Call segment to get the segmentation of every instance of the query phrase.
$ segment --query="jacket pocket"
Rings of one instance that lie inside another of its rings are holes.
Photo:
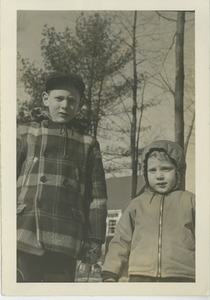
[[[29,178],[35,165],[38,160],[38,158],[36,157],[31,157],[33,158],[29,158],[25,161],[24,165],[23,172],[21,175],[22,179],[22,186],[27,186],[29,183]]]
[[[24,210],[26,206],[26,204],[18,204],[17,211],[17,215],[21,214]]]
[[[85,223],[85,218],[84,213],[80,211],[73,208],[69,209],[71,210],[72,218],[76,221],[83,223]]]

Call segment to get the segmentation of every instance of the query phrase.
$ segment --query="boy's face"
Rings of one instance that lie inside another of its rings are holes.
[[[177,183],[177,179],[176,166],[172,163],[170,159],[165,157],[165,159],[162,155],[161,158],[157,156],[155,157],[153,156],[148,158],[147,165],[147,175],[149,184],[152,189],[156,192],[162,194],[168,193],[175,187]]]
[[[65,89],[58,89],[52,90],[48,93],[43,93],[43,102],[45,106],[49,108],[49,112],[52,119],[54,121],[58,123],[65,124],[72,120],[75,116],[76,115],[79,108],[80,100],[81,97],[79,91],[73,87],[68,87]]]

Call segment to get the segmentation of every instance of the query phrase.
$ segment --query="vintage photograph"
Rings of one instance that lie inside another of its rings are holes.
[[[196,177],[197,126],[196,67],[196,11],[192,9],[160,9],[100,10],[96,9],[82,10],[20,9],[16,9],[16,68],[15,159],[16,169],[15,246],[13,262],[13,278],[18,290],[22,289],[23,296],[25,285],[35,289],[47,284],[59,285],[70,283],[75,291],[80,286],[101,287],[101,295],[105,295],[103,288],[115,290],[113,295],[120,293],[118,286],[131,286],[135,282],[140,287],[146,283],[158,287],[177,284],[187,288],[183,293],[189,295],[201,281],[197,259],[201,252],[198,247],[200,222],[197,216],[202,214],[196,200],[201,197]],[[68,290],[64,295],[70,295]]]
[[[17,11],[17,18],[17,206],[17,282],[32,282],[59,281],[66,282],[127,281],[136,282],[196,282],[195,263],[195,56],[195,13],[182,11],[55,11]]]

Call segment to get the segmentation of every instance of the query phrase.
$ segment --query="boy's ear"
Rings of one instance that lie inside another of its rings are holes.
[[[48,93],[44,92],[42,94],[42,99],[44,106],[48,107],[49,105],[49,97]]]

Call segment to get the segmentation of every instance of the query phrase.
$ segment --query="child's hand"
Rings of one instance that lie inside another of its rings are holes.
[[[80,258],[83,263],[95,264],[97,262],[101,255],[101,244],[100,244],[93,242],[85,242],[82,247],[80,255]]]
[[[101,273],[102,281],[103,282],[118,282],[119,278],[119,275],[115,273],[103,270]]]
[[[108,278],[103,281],[105,282],[117,282],[112,278]]]

